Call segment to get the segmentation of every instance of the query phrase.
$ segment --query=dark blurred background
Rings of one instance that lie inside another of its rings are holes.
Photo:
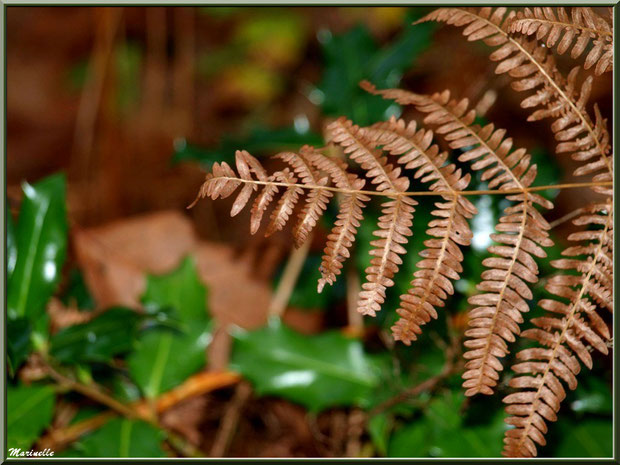
[[[32,181],[60,169],[68,173],[71,217],[80,225],[98,224],[111,219],[156,209],[185,207],[194,196],[203,175],[195,165],[173,163],[173,153],[186,145],[211,148],[220,146],[223,138],[228,137],[227,149],[242,148],[244,138],[258,129],[295,128],[320,134],[325,116],[341,110],[325,100],[325,88],[317,88],[331,66],[344,70],[368,59],[368,48],[382,46],[400,38],[409,17],[419,17],[426,9],[315,7],[284,8],[192,7],[159,8],[7,7],[8,160],[7,173],[9,200],[19,196],[18,183],[24,179]],[[507,76],[495,77],[484,45],[467,43],[455,27],[441,27],[409,56],[396,58],[407,62],[389,78],[393,83],[423,94],[450,88],[454,95],[490,107],[487,118],[508,129],[519,145],[553,151],[553,141],[546,123],[522,125],[525,114],[518,105],[520,95],[510,89]],[[597,79],[592,100],[598,102],[604,115],[611,115],[610,75]],[[368,35],[352,43],[339,43],[331,64],[328,41],[358,26]],[[337,79],[346,82],[349,76],[341,74]]]

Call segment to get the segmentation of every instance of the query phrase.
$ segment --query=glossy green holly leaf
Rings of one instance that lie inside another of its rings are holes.
[[[145,331],[138,342],[136,349],[128,358],[129,372],[131,377],[140,388],[146,397],[153,398],[166,391],[180,384],[187,378],[203,369],[206,363],[206,349],[211,341],[212,322],[208,322],[192,328],[184,332],[177,331],[166,328],[156,328]]]
[[[64,175],[58,173],[32,185],[24,183],[22,187],[24,194],[16,230],[17,257],[11,279],[8,284],[7,313],[9,320],[25,316],[32,322],[36,321],[44,311],[45,305],[56,288],[65,259],[67,246],[66,188]]]
[[[30,337],[31,333],[31,329],[30,322],[25,318],[19,318],[15,320],[9,320],[7,323],[7,353],[9,374],[13,376],[22,363],[25,361],[31,349],[31,341]]]
[[[503,411],[499,409],[495,415],[475,423],[469,424],[465,412],[460,412],[464,397],[461,391],[443,391],[436,395],[422,411],[422,416],[418,416],[397,430],[391,437],[388,448],[388,456],[393,457],[499,457],[502,449],[502,438],[506,428]]]
[[[7,386],[7,447],[28,450],[44,430],[51,422],[54,404],[54,390],[49,386]]]
[[[443,457],[457,458],[461,457],[484,458],[501,457],[501,453],[503,446],[503,442],[504,430],[502,422],[499,426],[495,424],[486,426],[467,427],[463,427],[457,432],[452,433],[457,434],[462,438],[458,441],[454,441],[454,437],[443,436],[439,444]]]
[[[463,457],[478,457],[482,458],[495,457],[500,457],[503,446],[503,437],[507,426],[504,421],[505,415],[500,407],[493,416],[489,418],[486,422],[470,425],[464,422],[451,428],[436,430],[431,451],[433,456],[454,458]],[[454,436],[459,436],[459,441],[454,441]]]
[[[141,299],[149,313],[153,313],[167,310],[181,323],[176,327],[155,327],[144,331],[140,337],[135,351],[131,354],[128,360],[130,376],[148,398],[153,398],[183,382],[186,378],[202,369],[206,362],[206,349],[211,340],[212,323],[206,306],[207,290],[198,277],[194,260],[188,257],[172,272],[163,275],[147,277],[147,289]]]
[[[432,445],[432,431],[431,426],[426,418],[422,417],[397,430],[390,439],[388,449],[388,457],[398,457],[402,458],[409,457],[428,457],[430,448]]]
[[[146,290],[141,300],[149,313],[155,313],[161,310],[172,309],[177,318],[189,327],[196,325],[205,325],[208,319],[206,306],[207,292],[206,288],[199,279],[193,257],[186,257],[178,268],[169,273],[155,276],[148,276]]]
[[[124,373],[115,373],[109,381],[110,388],[113,393],[115,398],[127,403],[130,403],[139,400],[141,396],[140,390],[136,384]]]
[[[15,268],[17,257],[17,243],[15,233],[15,228],[13,218],[11,213],[7,210],[5,213],[6,221],[6,251],[7,273],[7,282],[10,282],[13,272]]]
[[[555,451],[555,457],[588,458],[608,458],[612,457],[613,449],[613,422],[611,418],[607,419],[589,418],[585,420],[577,422],[564,422],[561,428],[560,442]]]
[[[362,344],[359,340],[346,337],[337,331],[330,331],[315,335],[307,336],[288,328],[277,319],[271,319],[267,326],[253,331],[238,330],[234,332],[234,344],[230,368],[240,373],[252,382],[258,394],[280,396],[301,404],[315,412],[333,406],[355,405],[368,406],[373,391],[380,382],[380,363],[374,358],[365,353]]]
[[[32,323],[31,339],[32,346],[35,351],[44,352],[48,351],[50,332],[50,314],[45,311],[37,320]]]
[[[224,136],[218,146],[211,149],[204,149],[188,143],[183,139],[175,141],[172,162],[175,163],[183,161],[196,161],[200,163],[206,168],[210,168],[214,162],[224,161],[234,165],[234,155],[236,150],[244,149],[257,157],[283,150],[296,150],[305,144],[319,146],[323,144],[322,138],[317,134],[309,129],[307,119],[303,117],[296,120],[293,126],[280,128],[270,129],[259,126],[254,128],[246,135],[230,134]]]
[[[69,423],[69,425],[74,425],[94,417],[106,411],[106,408],[95,404],[91,405],[85,406],[80,407]]]
[[[426,409],[426,415],[434,425],[436,431],[440,432],[457,428],[461,425],[462,417],[460,410],[465,398],[461,390],[453,391],[448,391],[444,392],[439,396],[434,397]]]
[[[146,422],[119,418],[114,418],[97,430],[87,436],[74,446],[69,456],[78,457],[121,457],[146,458],[167,457],[161,444],[165,437],[165,433]]]
[[[132,310],[120,307],[115,307],[109,309],[99,316],[86,323],[75,325],[63,329],[51,337],[50,353],[53,357],[64,363],[107,362],[117,355],[128,352],[133,348],[142,316]]]
[[[371,440],[379,454],[383,456],[387,455],[388,442],[390,438],[390,434],[392,425],[391,424],[393,420],[390,414],[385,413],[381,413],[371,417],[368,421],[367,427]]]

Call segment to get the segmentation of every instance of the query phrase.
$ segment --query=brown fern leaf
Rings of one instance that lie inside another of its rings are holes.
[[[611,299],[611,281],[607,279],[613,247],[613,224],[612,203],[597,206],[597,212],[583,216],[574,223],[599,229],[581,231],[570,236],[569,240],[586,243],[565,249],[564,256],[582,256],[586,253],[587,259],[564,259],[553,261],[552,265],[561,270],[570,269],[577,271],[579,275],[556,275],[548,282],[546,289],[562,300],[544,299],[539,304],[549,315],[531,320],[536,327],[523,332],[522,336],[535,341],[539,346],[523,350],[516,355],[521,362],[511,367],[519,376],[511,379],[509,385],[519,391],[505,397],[506,411],[511,416],[505,421],[514,427],[505,433],[503,455],[513,457],[532,457],[537,455],[536,444],[545,445],[546,421],[555,421],[560,405],[566,394],[560,380],[564,381],[571,390],[577,387],[576,375],[580,372],[579,358],[589,369],[593,366],[589,346],[607,355],[608,350],[604,339],[609,339],[609,330],[596,311],[596,303],[602,299]],[[584,316],[588,316],[589,322],[584,321]]]
[[[388,163],[387,157],[377,150],[361,128],[344,118],[340,118],[327,126],[328,140],[342,146],[344,151],[366,171],[366,175],[380,192],[384,192],[393,199],[382,204],[382,214],[378,223],[379,229],[372,234],[379,238],[370,243],[374,248],[370,253],[373,257],[370,265],[366,270],[366,280],[359,295],[358,310],[362,314],[375,316],[385,299],[386,289],[394,285],[393,278],[402,262],[399,256],[407,252],[403,246],[412,234],[411,230],[414,207],[418,202],[409,197],[402,195],[409,186],[409,179],[400,175],[401,169]]]
[[[473,8],[439,8],[417,22],[432,20],[465,27],[463,34],[470,40],[482,40],[490,46],[501,46],[490,55],[490,60],[499,62],[496,70],[497,74],[507,73],[516,80],[512,85],[516,91],[536,91],[520,103],[523,108],[537,108],[527,120],[534,121],[549,117],[556,119],[551,128],[559,142],[558,153],[571,151],[574,160],[586,160],[595,159],[598,163],[597,170],[604,170],[596,176],[596,181],[611,181],[613,169],[610,153],[609,137],[605,122],[598,113],[594,123],[585,109],[592,85],[592,76],[586,78],[578,93],[576,82],[578,67],[571,72],[567,80],[557,69],[552,56],[546,48],[538,46],[537,41],[521,36],[511,37],[509,33],[516,16],[515,12],[506,13],[507,9],[503,7],[497,8],[484,7],[479,9]],[[612,188],[597,186],[593,190],[604,194],[611,195]]]
[[[535,181],[536,166],[530,164],[530,157],[523,148],[512,150],[513,140],[507,137],[505,129],[496,129],[492,123],[481,127],[474,123],[476,115],[474,110],[468,110],[467,98],[460,101],[451,100],[448,91],[430,97],[393,90],[379,91],[365,84],[370,91],[394,98],[400,103],[413,103],[420,112],[427,113],[424,122],[437,126],[436,133],[441,134],[453,149],[467,150],[458,157],[460,161],[472,163],[472,169],[483,171],[482,180],[488,181],[490,188],[504,190],[521,189],[522,194],[508,195],[506,199],[518,202],[513,206],[507,207],[496,228],[499,233],[492,235],[492,239],[499,244],[489,247],[489,251],[497,256],[483,260],[483,265],[488,268],[482,275],[483,281],[477,286],[481,293],[468,299],[474,307],[469,313],[470,328],[465,334],[469,338],[464,344],[469,350],[463,355],[468,360],[463,378],[467,396],[479,393],[491,395],[503,368],[499,360],[509,352],[506,342],[513,342],[523,320],[521,313],[529,310],[526,300],[533,298],[529,286],[537,282],[538,268],[532,255],[543,259],[546,255],[542,248],[553,244],[548,235],[549,225],[535,207],[552,208],[552,204],[538,195],[525,190]]]
[[[328,236],[320,268],[321,277],[318,283],[318,292],[321,293],[326,283],[333,284],[340,273],[345,260],[350,257],[349,249],[355,240],[357,230],[363,217],[362,210],[370,198],[362,193],[356,192],[363,189],[365,182],[354,174],[347,172],[345,163],[335,159],[329,158],[315,151],[312,147],[305,146],[300,149],[300,154],[318,169],[327,173],[337,187],[346,191],[354,191],[350,193],[343,193],[340,202],[340,208],[333,229]]]
[[[266,181],[268,177],[267,174],[261,164],[252,156],[246,151],[237,151],[235,155],[236,159],[236,164],[237,170],[241,178],[245,180],[252,180],[251,171],[255,173],[259,181]],[[246,183],[237,197],[231,209],[231,216],[234,217],[243,209],[248,202],[252,194],[257,188],[257,184]]]
[[[251,234],[255,234],[260,227],[264,213],[273,200],[274,196],[278,193],[278,186],[273,184],[266,184],[260,194],[256,198],[251,210],[250,229]],[[267,182],[271,183],[277,181],[273,175],[267,178]]]
[[[343,117],[328,125],[326,129],[328,141],[341,145],[344,151],[350,158],[358,163],[366,171],[366,175],[376,187],[377,191],[382,192],[390,191],[395,193],[405,192],[409,186],[409,181],[405,176],[401,176],[401,169],[388,163],[387,157],[377,150],[361,128]]]
[[[207,174],[205,182],[202,186],[199,193],[198,198],[209,197],[213,200],[220,198],[226,198],[232,194],[241,184],[231,167],[226,162],[218,163],[217,162],[213,164],[211,173]]]
[[[511,25],[510,31],[531,35],[536,34],[536,39],[540,41],[544,40],[547,47],[552,48],[557,44],[557,52],[561,55],[571,48],[571,58],[579,58],[592,42],[592,47],[586,56],[584,64],[585,70],[595,66],[595,74],[599,75],[613,70],[613,30],[609,23],[602,17],[598,15],[589,7],[572,7],[570,18],[564,7],[536,7],[532,10],[526,7],[523,12],[518,12],[516,18]]]
[[[363,130],[376,145],[382,145],[383,149],[398,157],[397,162],[405,165],[405,169],[415,169],[415,178],[422,178],[422,182],[431,182],[430,190],[444,192],[445,203],[436,202],[437,209],[431,213],[440,219],[430,222],[427,234],[436,238],[425,241],[426,249],[419,254],[424,258],[416,266],[420,269],[414,273],[414,278],[407,294],[400,296],[400,305],[397,312],[401,317],[392,328],[394,338],[410,345],[422,331],[421,326],[437,316],[436,307],[443,307],[445,299],[455,291],[450,280],[457,280],[462,269],[461,263],[463,256],[458,245],[466,246],[470,244],[472,234],[466,219],[472,217],[478,210],[465,198],[456,193],[465,189],[471,180],[469,174],[463,176],[453,163],[445,165],[447,153],[439,153],[438,147],[432,144],[433,133],[429,130],[417,129],[415,120],[407,124],[402,120],[392,118],[388,122],[378,123]]]
[[[328,179],[327,177],[320,178],[309,161],[299,154],[291,152],[284,152],[274,156],[283,160],[290,165],[293,169],[300,177],[303,183],[317,188],[311,190],[307,197],[305,206],[300,213],[298,221],[293,230],[293,235],[297,248],[306,241],[310,233],[325,210],[329,201],[333,194],[329,191],[320,187],[327,185]]]
[[[278,181],[289,185],[277,204],[270,217],[270,221],[266,230],[266,236],[270,236],[277,231],[282,230],[291,215],[300,195],[303,194],[303,189],[295,185],[297,181],[296,177],[293,174],[287,167],[284,170],[274,173],[274,178]]]
[[[386,296],[386,289],[394,285],[393,278],[402,262],[399,256],[406,253],[404,246],[408,241],[408,237],[413,234],[411,230],[414,208],[417,202],[410,197],[398,195],[392,200],[382,204],[382,214],[378,221],[379,229],[372,233],[379,239],[369,242],[375,248],[369,252],[375,258],[371,258],[371,265],[366,270],[367,282],[362,285],[362,290],[359,295],[358,306],[358,311],[365,315],[375,316],[377,311],[380,311]]]

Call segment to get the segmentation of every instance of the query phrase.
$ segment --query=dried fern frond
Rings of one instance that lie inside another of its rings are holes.
[[[442,135],[449,143],[451,148],[466,150],[458,157],[461,162],[472,162],[473,170],[483,170],[482,179],[488,181],[491,188],[508,189],[521,189],[523,193],[506,196],[517,203],[513,206],[507,207],[496,228],[499,233],[491,236],[498,245],[490,246],[488,251],[498,256],[485,259],[482,264],[488,268],[482,275],[483,280],[477,287],[482,293],[470,298],[469,302],[475,306],[469,313],[470,328],[465,334],[469,339],[464,344],[469,350],[463,355],[468,360],[464,376],[467,396],[479,393],[492,394],[503,366],[499,360],[509,352],[506,342],[513,342],[523,320],[521,313],[529,310],[526,300],[533,298],[529,286],[537,282],[538,268],[533,257],[543,258],[547,256],[542,248],[553,244],[548,235],[549,225],[535,207],[536,203],[545,208],[553,208],[551,202],[526,190],[536,177],[536,166],[530,164],[530,157],[524,149],[512,150],[512,140],[505,137],[506,131],[489,124],[483,127],[474,124],[476,115],[474,110],[469,110],[467,98],[460,101],[452,100],[448,91],[428,97],[396,89],[378,90],[368,83],[364,83],[363,87],[370,92],[394,99],[400,104],[414,104],[419,111],[427,114],[424,120],[427,124],[437,126],[436,133]]]
[[[299,220],[293,231],[293,236],[298,246],[305,242],[309,234],[326,208],[329,201],[333,194],[328,190],[318,187],[315,189],[311,190],[307,198],[305,206],[299,216]],[[287,162],[300,177],[303,183],[314,186],[326,186],[329,178],[325,177],[319,178],[311,163],[298,154],[291,152],[285,152],[275,156]]]
[[[571,48],[571,57],[575,59],[582,55],[589,45],[593,45],[587,54],[584,63],[584,68],[589,69],[595,65],[595,75],[600,75],[613,69],[613,31],[611,25],[602,17],[597,14],[589,7],[572,7],[570,18],[564,7],[536,7],[532,10],[526,7],[523,12],[518,12],[516,18],[511,25],[510,31],[522,33],[526,35],[536,35],[536,39],[540,41],[544,40],[547,47],[552,48],[557,44],[557,51],[560,56]]]
[[[539,47],[536,40],[531,40],[521,36],[512,37],[509,33],[517,14],[513,11],[506,15],[507,9],[503,7],[495,8],[485,7],[480,9],[472,8],[439,8],[417,22],[438,21],[457,26],[466,26],[463,33],[470,41],[482,40],[488,45],[499,48],[490,55],[490,60],[499,62],[496,68],[496,74],[507,73],[516,80],[512,85],[515,90],[535,92],[521,102],[522,108],[538,108],[527,120],[534,121],[549,117],[556,119],[551,127],[559,144],[557,149],[558,153],[571,152],[573,159],[580,161],[591,161],[583,169],[575,171],[575,176],[597,172],[594,181],[612,181],[613,169],[610,151],[609,136],[605,121],[595,106],[595,122],[590,118],[585,108],[588,100],[592,84],[592,76],[588,77],[577,92],[577,79],[578,67],[572,70],[567,80],[557,69],[552,56],[546,48]],[[592,189],[611,196],[611,188],[597,186]]]
[[[411,229],[414,209],[417,202],[410,197],[399,195],[407,191],[409,184],[407,177],[401,175],[401,169],[390,164],[383,153],[379,151],[361,128],[344,118],[340,118],[329,125],[326,130],[328,140],[342,146],[344,151],[353,160],[359,163],[379,192],[385,192],[390,199],[382,205],[382,214],[378,223],[379,229],[372,233],[379,239],[370,242],[374,248],[370,253],[373,257],[370,265],[366,270],[366,281],[362,286],[358,302],[358,310],[361,314],[374,316],[385,300],[387,288],[394,285],[393,278],[403,260],[398,256],[407,253],[404,247],[412,233]]]
[[[318,290],[320,294],[326,283],[333,284],[340,273],[345,260],[351,256],[349,250],[355,240],[357,231],[363,218],[362,211],[365,205],[371,198],[357,191],[363,190],[366,181],[358,178],[355,174],[347,172],[346,164],[338,160],[329,158],[317,152],[311,146],[305,146],[300,149],[300,154],[318,169],[327,173],[338,188],[345,190],[340,201],[340,207],[334,227],[328,236],[325,250],[319,270],[321,274],[318,284]]]
[[[445,203],[437,202],[432,215],[438,218],[430,223],[426,234],[436,238],[427,240],[423,243],[427,248],[419,254],[424,258],[416,264],[418,268],[407,294],[401,295],[397,312],[401,317],[392,328],[394,338],[408,345],[421,333],[421,326],[437,316],[436,307],[443,307],[445,299],[455,291],[450,280],[458,280],[462,269],[461,262],[464,256],[458,247],[470,245],[472,234],[467,221],[477,212],[476,208],[465,198],[457,194],[468,186],[470,179],[469,174],[464,175],[452,164],[446,164],[448,153],[439,153],[438,147],[432,144],[433,134],[430,130],[418,129],[414,120],[408,124],[393,117],[387,122],[378,123],[363,130],[371,140],[393,155],[398,156],[397,162],[406,168],[415,170],[415,178],[421,178],[421,182],[430,182],[429,190],[449,193],[443,196]]]
[[[592,368],[591,347],[607,355],[608,350],[605,342],[610,336],[609,330],[596,310],[597,306],[613,310],[612,281],[613,221],[612,202],[596,206],[595,210],[578,218],[575,224],[592,228],[572,234],[568,239],[580,243],[564,250],[563,255],[569,258],[552,261],[552,265],[559,270],[575,270],[579,275],[557,275],[551,278],[546,286],[547,291],[557,296],[558,300],[546,299],[539,301],[539,306],[548,311],[548,315],[531,321],[537,327],[523,331],[522,336],[536,342],[538,346],[522,350],[516,355],[520,362],[511,368],[519,375],[511,380],[509,385],[519,391],[504,398],[507,413],[513,415],[505,421],[515,427],[505,433],[503,455],[513,457],[532,457],[537,455],[536,444],[545,445],[546,421],[555,421],[560,405],[566,394],[560,380],[564,381],[571,390],[577,387],[576,375],[580,372],[579,358],[588,368]]]

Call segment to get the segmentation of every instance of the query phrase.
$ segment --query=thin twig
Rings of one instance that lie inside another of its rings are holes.
[[[347,315],[347,329],[350,334],[363,335],[364,327],[363,315],[357,311],[358,297],[361,287],[359,274],[353,264],[349,264],[346,274]]]
[[[118,401],[105,393],[96,387],[79,383],[59,373],[47,362],[45,366],[48,374],[61,386],[77,392],[106,406],[118,413],[129,418],[138,418],[143,416],[129,406]]]
[[[312,241],[311,234],[304,243],[299,248],[293,249],[286,264],[281,278],[277,288],[269,306],[268,313],[269,316],[276,316],[281,317],[289,301],[298,279],[302,268],[308,254],[310,245]]]
[[[72,426],[59,435],[62,445],[66,445],[88,432],[103,424],[117,413],[131,419],[141,419],[166,432],[170,444],[183,455],[191,457],[203,457],[202,452],[179,435],[160,424],[156,416],[152,415],[145,401],[139,401],[128,405],[122,403],[105,393],[95,385],[91,386],[82,384],[59,373],[42,356],[41,358],[47,373],[61,386],[79,393],[113,410]],[[165,393],[153,402],[155,413],[160,413],[170,408],[181,400],[238,382],[240,378],[236,373],[221,373],[205,372],[190,378],[183,384],[171,391]],[[55,441],[54,437],[49,439]]]
[[[584,207],[578,208],[563,216],[555,220],[549,224],[550,228],[553,229],[563,223],[572,219],[591,208],[590,206],[588,206]]]
[[[118,7],[93,10],[95,14],[100,14],[100,19],[97,24],[95,43],[89,65],[89,78],[83,88],[79,104],[75,126],[73,150],[71,168],[75,169],[76,162],[82,157],[84,161],[82,168],[88,172],[91,151],[94,141],[95,127],[104,86],[107,68],[111,58],[115,42],[115,38],[122,18],[123,8]],[[78,176],[77,169],[73,174]]]
[[[63,449],[68,445],[77,440],[84,435],[95,430],[103,425],[116,416],[114,411],[109,410],[64,428],[54,429],[50,429],[49,433],[39,441],[38,446],[40,450],[47,448],[56,451]]]
[[[224,415],[222,419],[212,447],[209,456],[212,457],[224,457],[232,440],[244,405],[250,397],[252,391],[250,385],[246,383],[240,383],[237,387],[234,395],[227,407]]]
[[[157,413],[161,413],[169,409],[180,402],[189,398],[236,384],[242,379],[239,374],[231,372],[214,372],[208,371],[194,375],[186,379],[184,383],[173,389],[164,393],[155,400],[155,408]]]

